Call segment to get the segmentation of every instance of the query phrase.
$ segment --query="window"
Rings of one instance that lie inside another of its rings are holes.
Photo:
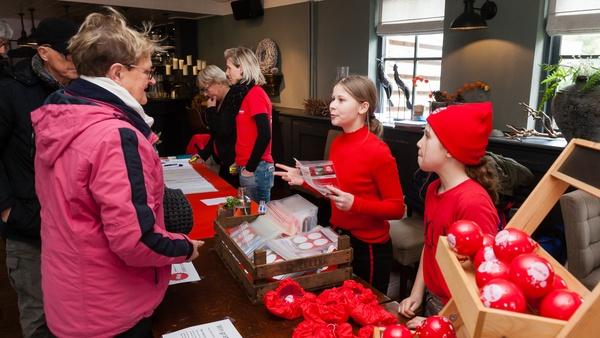
[[[391,122],[395,119],[411,119],[411,111],[408,107],[406,97],[394,79],[394,65],[397,65],[397,72],[401,80],[407,88],[412,106],[423,105],[425,117],[429,112],[429,102],[432,100],[430,96],[432,91],[439,90],[440,84],[443,34],[414,34],[412,35],[387,35],[383,37],[382,52],[382,58],[386,77],[392,86],[392,93],[389,101],[384,90],[381,90],[381,107],[378,118],[386,122]]]
[[[440,83],[443,36],[443,25],[445,0],[379,0],[380,4],[377,32],[382,38],[380,56],[383,62],[385,76],[393,89],[389,101],[380,81],[377,82],[381,93],[380,107],[378,117],[382,121],[391,123],[395,119],[411,119],[410,105],[422,105],[425,117],[429,111],[430,93],[439,89]],[[398,76],[408,91],[410,98],[408,105],[405,96],[394,79],[394,65],[396,65]]]

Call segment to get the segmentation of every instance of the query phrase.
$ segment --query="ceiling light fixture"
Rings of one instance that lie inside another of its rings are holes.
[[[474,4],[475,0],[464,0],[464,11],[452,23],[450,27],[451,30],[470,30],[488,28],[486,21],[492,19],[497,14],[497,5],[492,1],[486,0],[481,8],[474,8]],[[480,14],[476,13],[477,9]]]

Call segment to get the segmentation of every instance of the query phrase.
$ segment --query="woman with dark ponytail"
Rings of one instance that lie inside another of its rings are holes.
[[[332,142],[329,159],[333,162],[340,187],[328,186],[332,210],[330,224],[340,233],[349,235],[354,252],[353,267],[354,273],[385,294],[387,290],[392,263],[392,247],[389,234],[389,219],[397,219],[403,217],[405,208],[396,162],[387,145],[380,139],[383,129],[374,114],[378,97],[373,82],[364,76],[349,76],[342,79],[334,86],[330,108],[332,124],[343,129],[343,133]],[[274,173],[293,185],[300,185],[304,182],[297,169],[276,163],[277,168],[286,170]]]
[[[489,158],[484,156],[492,126],[492,106],[490,102],[485,102],[451,106],[434,111],[428,118],[423,137],[418,141],[418,163],[421,170],[436,173],[439,177],[428,186],[425,198],[425,210],[424,214],[425,230],[424,246],[418,271],[410,296],[401,301],[398,312],[407,317],[415,317],[417,309],[424,303],[424,316],[437,314],[451,296],[435,257],[439,237],[445,235],[449,226],[457,220],[470,220],[476,222],[485,233],[495,235],[498,229],[499,219],[494,203],[498,196],[498,179],[495,167]],[[417,317],[406,323],[410,327],[416,327],[424,317]]]

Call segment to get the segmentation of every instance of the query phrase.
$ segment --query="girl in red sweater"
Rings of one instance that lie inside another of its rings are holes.
[[[334,87],[330,107],[332,125],[342,128],[344,132],[332,142],[329,159],[333,162],[340,187],[327,186],[330,192],[327,196],[330,200],[332,207],[331,224],[338,232],[349,235],[354,252],[353,268],[354,273],[384,293],[387,292],[392,261],[392,247],[389,235],[389,224],[387,220],[401,218],[404,214],[404,202],[396,162],[387,145],[379,138],[383,128],[375,118],[374,113],[378,96],[373,82],[364,76],[350,76],[340,80]],[[304,182],[297,169],[280,164],[275,165],[284,171],[274,173],[293,185],[300,185]]]
[[[437,314],[451,296],[435,258],[436,249],[439,236],[445,235],[448,227],[457,220],[464,219],[475,221],[485,232],[495,235],[499,224],[499,219],[492,199],[497,199],[498,184],[497,173],[490,159],[484,156],[492,126],[492,105],[488,102],[449,106],[435,111],[428,118],[423,137],[418,142],[418,163],[421,169],[428,172],[435,172],[440,177],[429,185],[426,193],[424,218],[425,224],[425,240],[419,268],[410,296],[401,301],[398,312],[407,317],[414,317],[419,306],[425,301],[423,313],[427,316]],[[406,323],[410,327],[415,327],[425,318],[417,317]]]

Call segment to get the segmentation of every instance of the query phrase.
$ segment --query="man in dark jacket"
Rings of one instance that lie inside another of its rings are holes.
[[[12,37],[13,31],[9,24],[5,20],[0,20],[0,76],[4,75],[8,70],[8,61],[6,57],[9,47],[9,41]]]
[[[44,317],[42,298],[40,264],[40,206],[35,192],[34,173],[34,136],[30,116],[31,112],[42,105],[49,94],[64,86],[77,77],[77,73],[67,49],[69,39],[77,32],[77,24],[65,19],[50,18],[42,20],[36,30],[35,37],[38,45],[37,52],[31,60],[25,60],[15,65],[12,75],[0,77],[0,232],[6,239],[6,261],[10,283],[17,291],[21,326],[24,337],[41,337],[50,336]]]

